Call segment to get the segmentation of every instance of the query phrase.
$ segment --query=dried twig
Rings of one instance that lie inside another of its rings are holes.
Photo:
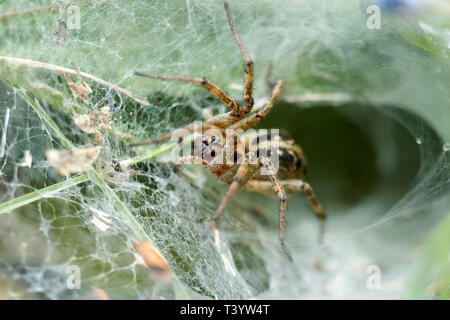
[[[50,11],[55,11],[60,8],[69,5],[89,5],[93,0],[73,0],[69,3],[65,3],[61,1],[54,3],[50,3],[38,5],[29,6],[20,8],[14,8],[6,10],[0,13],[0,20],[6,20],[10,18],[18,17],[22,17],[29,14],[45,12]]]
[[[59,5],[60,4],[45,4],[41,5],[38,5],[21,8],[15,8],[0,12],[0,20],[4,20],[13,17],[17,16],[21,16],[32,13],[56,9]]]
[[[84,78],[89,79],[102,85],[110,88],[125,95],[139,103],[148,106],[149,102],[145,99],[137,96],[128,90],[122,88],[114,84],[99,78],[93,75],[83,72],[77,72],[76,70],[47,63],[32,60],[13,57],[0,56],[0,61],[4,60],[10,63],[20,65],[36,68],[50,70],[68,74],[79,75]]]

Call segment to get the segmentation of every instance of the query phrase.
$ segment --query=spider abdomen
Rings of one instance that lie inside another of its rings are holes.
[[[273,160],[274,156],[278,163],[277,174],[280,179],[306,179],[306,174],[307,160],[300,146],[289,136],[287,134],[271,135],[270,132],[261,131],[245,134],[245,147],[246,152],[253,151],[257,157],[267,157]],[[266,180],[268,176],[258,174],[252,179],[259,180]],[[276,151],[278,155],[272,155],[272,151]]]

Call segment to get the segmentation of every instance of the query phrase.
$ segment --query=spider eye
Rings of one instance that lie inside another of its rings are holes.
[[[212,156],[210,157],[215,157],[216,153],[215,150],[212,150],[210,154]]]

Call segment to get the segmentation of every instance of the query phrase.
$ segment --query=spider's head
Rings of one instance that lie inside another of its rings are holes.
[[[222,149],[222,144],[220,140],[217,136],[213,135],[202,135],[201,138],[201,152],[202,158],[208,162],[212,161],[215,157],[219,155]]]

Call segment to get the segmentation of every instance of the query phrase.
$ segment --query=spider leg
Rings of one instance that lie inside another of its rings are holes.
[[[238,170],[230,185],[230,186],[218,209],[212,218],[212,220],[203,234],[202,238],[205,238],[211,229],[215,226],[216,222],[223,212],[227,204],[236,190],[238,190],[242,184],[243,181],[247,174],[249,168],[249,164],[246,160],[244,163],[240,165]]]
[[[166,134],[153,139],[148,140],[140,142],[128,144],[129,147],[133,147],[147,145],[156,143],[164,141],[171,139],[173,132]],[[181,141],[180,142],[182,141],[182,138],[180,136]],[[188,127],[185,128],[188,129]]]
[[[276,99],[280,94],[283,88],[284,84],[284,80],[277,80],[275,85],[272,91],[272,94],[270,99],[267,103],[265,107],[261,110],[247,118],[245,118],[234,124],[229,128],[234,130],[239,129],[246,130],[255,126],[261,122],[265,118],[272,108]]]
[[[228,22],[231,30],[243,55],[245,63],[245,67],[246,77],[245,82],[244,105],[244,111],[243,109],[244,114],[248,114],[252,109],[254,104],[253,93],[254,71],[254,66],[253,61],[248,54],[243,43],[240,38],[233,24],[231,16],[229,10],[227,1],[226,3],[225,1],[224,6],[226,13]]]
[[[219,114],[207,120],[207,124],[213,125],[220,128],[224,128],[226,127],[234,124],[245,117],[247,115],[244,113],[236,113],[233,111],[223,114]]]
[[[272,181],[272,185],[280,201],[280,240],[281,246],[287,257],[291,261],[293,261],[292,257],[285,243],[285,224],[287,201],[287,197],[282,185],[281,184],[269,159],[265,158],[257,158],[256,165],[251,164],[253,159],[251,158],[252,154],[248,153],[245,157],[244,163],[241,163],[232,181],[229,189],[221,204],[215,214],[212,221],[204,234],[204,236],[210,231],[215,224],[215,222],[220,216],[231,197],[238,188],[252,182],[250,179],[256,174],[261,167],[266,168]],[[225,174],[222,178],[226,180],[229,175]],[[230,172],[234,171],[232,167],[229,171]]]
[[[181,132],[181,131],[185,134],[181,135],[178,135],[179,141],[180,142],[182,142],[184,137],[185,136],[191,133],[195,132],[196,128],[194,124],[191,124],[187,126],[186,127],[177,129],[167,134],[165,134],[156,138],[140,142],[128,144],[129,147],[133,147],[147,145],[156,143],[168,140],[170,140],[177,131]],[[203,131],[211,129],[217,129],[223,131],[222,128],[219,128],[213,125],[207,123],[203,123],[201,128],[202,132],[199,132],[202,134]],[[223,136],[226,133],[222,132]]]
[[[271,98],[264,108],[255,114],[248,118],[244,119],[245,114],[237,114],[233,111],[228,113],[217,115],[207,120],[206,124],[202,124],[203,130],[212,128],[221,129],[230,126],[229,128],[234,130],[239,129],[246,130],[255,126],[263,120],[273,107],[275,101],[282,91],[284,84],[284,80],[278,80],[273,89]],[[173,133],[172,132],[153,139],[141,142],[130,144],[128,145],[131,147],[146,145],[160,142],[168,140],[172,137]],[[181,129],[191,134],[195,129],[193,124],[192,124]]]
[[[320,229],[319,242],[323,242],[323,238],[325,231],[325,225],[326,213],[320,203],[317,199],[314,193],[312,187],[308,183],[303,181],[299,179],[291,179],[287,180],[282,180],[281,182],[284,187],[287,191],[299,192],[299,191],[303,192],[303,193],[308,200],[316,216],[320,221]],[[252,191],[260,192],[269,191],[273,185],[268,181],[260,181],[252,180],[245,185],[245,189]]]
[[[174,81],[192,83],[200,85],[206,89],[215,96],[232,110],[236,114],[241,114],[241,108],[238,102],[232,99],[218,86],[205,78],[192,78],[184,77],[162,76],[156,75],[140,72],[135,72],[135,75],[155,79],[166,81]]]
[[[208,163],[203,158],[195,156],[186,156],[188,157],[183,157],[179,159],[174,167],[174,172],[177,172],[181,166],[187,163],[195,164],[208,165]]]
[[[211,126],[219,128],[224,128],[235,123],[245,117],[246,115],[238,102],[230,98],[220,87],[204,78],[194,78],[180,77],[162,76],[144,73],[142,72],[135,72],[136,75],[149,78],[167,81],[175,81],[193,83],[201,85],[209,91],[233,111],[226,113],[214,116],[208,119],[206,123],[207,126]],[[140,143],[130,145],[131,147],[155,143],[167,140],[171,138],[171,133],[169,133],[160,137]],[[184,128],[193,131],[193,125],[190,125]]]
[[[287,257],[293,263],[293,259],[285,243],[285,221],[286,217],[287,197],[284,189],[279,179],[278,178],[270,160],[266,158],[259,158],[260,165],[267,170],[272,181],[272,185],[280,202],[280,235],[279,235],[281,246]]]
[[[246,75],[245,79],[244,108],[236,101],[231,98],[218,86],[205,78],[193,78],[185,77],[163,76],[156,75],[140,72],[135,72],[136,75],[144,77],[166,81],[174,81],[192,83],[201,85],[231,109],[231,112],[215,116],[207,120],[207,124],[219,128],[224,128],[234,124],[240,120],[246,117],[248,113],[252,110],[254,104],[253,93],[254,71],[254,66],[253,61],[248,54],[237,32],[234,27],[228,7],[228,5],[225,1],[224,5],[229,25],[232,33],[235,38],[245,60],[245,69]],[[155,143],[167,140],[171,138],[172,134],[167,134],[157,138],[143,142],[130,145],[131,147]],[[190,129],[192,125],[185,128]]]

